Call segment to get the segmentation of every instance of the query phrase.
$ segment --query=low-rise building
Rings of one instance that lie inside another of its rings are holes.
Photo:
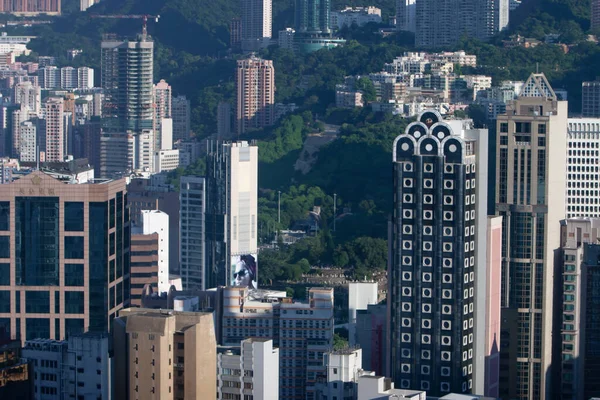
[[[154,159],[154,172],[159,173],[165,171],[170,171],[179,167],[180,158],[179,157],[179,149],[171,149],[169,150],[160,150],[155,152]]]
[[[389,378],[381,376],[368,375],[364,375],[358,378],[358,400],[387,400],[396,399],[419,400],[426,400],[426,392],[419,390],[413,390],[395,389],[393,381]]]
[[[381,9],[371,6],[366,7],[347,7],[338,11],[332,11],[330,14],[330,24],[333,29],[341,29],[345,26],[350,27],[353,25],[362,26],[368,23],[382,23],[381,13]]]
[[[372,375],[372,372],[363,371],[361,362],[362,356],[362,349],[347,348],[329,352],[324,354],[323,363],[327,370],[326,373],[320,376],[317,381],[316,390],[316,399],[323,400],[354,399],[358,399],[358,381],[361,375]]]

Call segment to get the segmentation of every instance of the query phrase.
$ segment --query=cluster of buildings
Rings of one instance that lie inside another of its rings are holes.
[[[53,15],[61,15],[61,0],[14,0],[12,1],[6,1],[0,2],[0,12],[3,13],[12,14],[22,16],[33,16],[42,14]]]
[[[171,170],[194,162],[199,152],[189,148],[200,145],[190,140],[190,102],[183,96],[174,97],[170,85],[163,80],[153,84],[153,41],[144,34],[133,40],[121,40],[108,35],[102,42],[102,66],[100,76],[95,78],[94,69],[87,67],[57,67],[55,57],[39,57],[38,62],[14,62],[14,57],[20,50],[14,46],[25,46],[30,37],[13,37],[5,35],[0,37],[0,42],[15,48],[5,54],[6,64],[0,66],[0,91],[2,95],[0,114],[3,122],[0,127],[0,154],[16,159],[25,167],[38,163],[63,162],[70,156],[76,159],[85,158],[94,168],[96,177],[111,178],[135,172],[151,173]],[[75,49],[69,52],[72,59],[81,53]],[[135,58],[135,63],[128,61]]]
[[[456,109],[464,108],[482,96],[492,85],[491,77],[482,75],[465,75],[454,69],[465,67],[475,67],[477,63],[476,56],[467,54],[463,50],[454,52],[430,53],[408,52],[386,64],[381,72],[372,73],[365,77],[371,81],[375,89],[377,98],[370,103],[375,111],[388,112],[400,115],[414,116],[426,109],[436,109],[442,114],[450,113]],[[345,83],[336,86],[336,107],[359,107],[365,105],[362,91],[356,89],[355,84],[360,77],[346,77]]]

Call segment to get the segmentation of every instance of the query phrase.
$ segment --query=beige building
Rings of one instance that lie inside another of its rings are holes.
[[[131,305],[140,307],[143,289],[146,284],[150,284],[155,288],[158,284],[158,269],[159,257],[158,253],[159,243],[159,233],[145,234],[139,234],[132,234],[131,239]]]
[[[236,84],[236,128],[238,136],[245,133],[251,129],[256,129],[272,125],[274,121],[275,85],[275,72],[272,60],[264,60],[253,55],[248,58],[237,61]]]
[[[566,163],[567,127],[567,102],[559,100],[543,74],[532,74],[526,82],[518,99],[508,103],[506,115],[498,115],[497,123],[496,196],[496,214],[503,217],[502,260],[502,335],[500,389],[500,397],[505,398],[534,400],[552,398],[550,377],[551,373],[552,342],[553,283],[555,264],[555,252],[560,246],[560,222],[565,216]]]
[[[46,130],[46,161],[51,162],[63,162],[66,155],[65,146],[66,142],[65,138],[64,113],[64,102],[62,98],[51,98],[46,101],[45,108]]]
[[[129,214],[126,203],[126,184],[125,179],[98,183],[70,184],[42,172],[36,171],[14,182],[3,185],[0,195],[0,266],[3,271],[0,275],[0,330],[5,329],[13,339],[23,341],[36,338],[61,340],[68,336],[89,331],[107,331],[118,310],[129,305]]]
[[[113,336],[114,340],[114,396],[118,399],[162,400],[177,399],[215,399],[217,391],[217,364],[215,332],[212,313],[181,312],[131,308],[122,310],[114,324]]]

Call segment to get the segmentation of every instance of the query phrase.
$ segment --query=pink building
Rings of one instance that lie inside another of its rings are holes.
[[[487,272],[486,298],[485,345],[485,368],[484,395],[495,398],[499,397],[500,341],[501,305],[501,287],[502,233],[502,217],[488,217],[486,266]]]

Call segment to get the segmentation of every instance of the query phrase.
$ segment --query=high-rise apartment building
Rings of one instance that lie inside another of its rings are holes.
[[[595,30],[596,29],[600,27],[600,1],[598,0],[591,0],[591,28]]]
[[[297,33],[316,33],[327,34],[331,33],[331,0],[325,0],[321,1],[315,0],[296,0],[295,7],[295,29]]]
[[[560,361],[557,385],[559,392],[557,398],[573,400],[583,400],[592,398],[599,393],[600,385],[594,377],[600,375],[600,350],[597,345],[600,340],[600,262],[600,219],[577,218],[564,220],[561,224],[561,265],[557,272],[561,275],[554,277],[558,281],[562,296],[556,296],[560,303],[555,305],[556,327],[559,331],[555,334],[556,348],[562,352],[554,358]]]
[[[403,31],[416,32],[416,4],[417,0],[396,0],[396,26],[398,30]]]
[[[464,34],[482,40],[486,40],[502,30],[508,25],[509,6],[509,0],[470,0],[464,1],[454,0],[441,2],[434,0],[416,0],[415,44],[419,47],[441,47],[454,45]],[[410,5],[400,1],[399,7],[409,9]],[[402,15],[409,11],[397,11],[397,14]]]
[[[308,290],[308,303],[292,302],[290,298],[280,297],[275,293],[230,286],[222,289],[222,312],[218,319],[220,323],[220,344],[230,346],[239,345],[239,341],[250,338],[272,339],[274,346],[279,348],[279,399],[304,399],[317,400],[315,389],[317,378],[326,374],[326,368],[323,364],[323,355],[333,347],[333,288],[312,288]]]
[[[205,243],[206,193],[206,189],[205,178],[193,176],[182,176],[180,180],[180,224],[179,228],[180,244],[179,255],[180,274],[182,281],[182,286],[184,290],[195,289],[203,289],[213,287],[206,284],[206,273],[205,268],[206,256],[205,251],[206,247]]]
[[[274,116],[275,90],[275,72],[272,60],[264,60],[253,55],[248,58],[237,61],[236,84],[236,131],[239,136],[251,129],[257,129],[272,125],[275,121]]]
[[[219,102],[217,110],[217,135],[219,140],[221,140],[229,138],[232,130],[231,127],[231,119],[232,121],[231,112],[231,104],[226,102]]]
[[[248,397],[267,400],[279,400],[279,349],[273,347],[273,339],[250,338],[241,341],[240,347],[225,347],[218,349],[217,362],[217,387],[219,399],[236,398]],[[240,376],[244,377],[240,383]]]
[[[14,1],[4,1],[0,2],[0,13],[10,13],[20,15],[35,15],[40,14],[59,15],[61,12],[61,0],[16,0]]]
[[[600,81],[591,81],[587,82],[582,82],[582,116],[585,118],[600,118]],[[600,6],[600,1],[597,2]]]
[[[118,310],[129,304],[129,212],[125,202],[126,192],[126,180],[96,183],[71,184],[40,171],[36,171],[13,182],[5,184],[0,194],[1,215],[0,222],[0,267],[3,272],[0,276],[0,325],[15,339],[27,340],[37,338],[61,339],[85,331],[107,331]]]
[[[502,264],[502,339],[501,354],[500,397],[533,400],[551,398],[551,376],[552,342],[553,280],[555,268],[555,251],[560,247],[560,222],[565,216],[567,123],[567,102],[558,100],[544,74],[532,74],[526,82],[517,100],[507,103],[507,114],[497,116],[496,161],[496,214],[503,217]]]
[[[241,41],[242,49],[247,50],[256,50],[269,46],[272,33],[272,0],[249,0],[242,3],[241,30]]]
[[[28,81],[15,84],[13,90],[13,102],[16,104],[23,104],[29,107],[30,110],[35,113],[41,113],[42,109],[41,102],[41,90],[39,86],[35,85]]]
[[[600,119],[588,118],[568,118],[567,145],[567,177],[566,200],[566,218],[585,217],[600,218],[600,173],[598,169],[600,165]]]
[[[19,162],[36,162],[39,156],[38,151],[38,146],[37,129],[36,125],[31,121],[26,121],[20,124],[19,132]]]
[[[157,289],[158,275],[158,252],[159,240],[158,233],[154,233],[144,234],[142,230],[133,229],[131,237],[130,255],[131,261],[130,276],[131,284],[130,303],[132,307],[142,307],[142,297],[144,288],[147,284]]]
[[[103,117],[103,131],[100,152],[100,168],[102,177],[109,177],[137,169],[149,168],[152,164],[154,138],[153,127],[154,116],[153,99],[153,41],[147,36],[141,35],[135,40],[119,40],[106,36],[102,42],[101,66],[102,70],[102,86],[104,90]]]
[[[64,102],[62,98],[52,97],[45,101],[45,119],[46,123],[45,146],[45,160],[48,162],[63,162],[67,153],[66,149],[67,141],[65,134]]]
[[[155,142],[154,146],[155,150],[166,149],[170,149],[172,146],[166,147],[162,146],[161,134],[162,120],[171,118],[172,106],[172,92],[171,87],[165,80],[161,80],[160,82],[154,85],[153,93],[154,99],[154,122]]]
[[[182,312],[134,308],[129,308],[121,311],[114,324],[113,336],[114,340],[114,397],[121,399],[159,399],[163,400],[188,399],[214,399],[217,393],[216,354],[216,344],[213,317],[212,313]]]
[[[205,221],[204,239],[205,265],[202,285],[195,288],[209,289],[213,287],[233,285],[257,287],[257,220],[258,164],[258,148],[254,143],[242,142],[211,142],[208,149],[205,194]],[[194,288],[184,280],[183,286],[189,289]]]
[[[59,68],[55,66],[48,66],[46,67],[42,67],[37,70],[39,85],[44,89],[89,89],[94,87],[94,69],[87,67],[83,67],[75,68],[70,66]]]
[[[190,111],[191,107],[190,102],[185,96],[179,96],[172,98],[171,109],[171,117],[173,121],[173,142],[184,139],[188,139],[191,135],[191,124]]]
[[[436,111],[425,111],[394,141],[393,152],[395,203],[391,231],[390,289],[388,293],[390,358],[388,362],[391,377],[400,389],[423,389],[435,396],[451,393],[472,393],[483,389],[484,366],[479,358],[483,351],[479,336],[483,337],[485,330],[485,296],[479,296],[486,283],[487,175],[487,130],[473,129],[470,120],[443,120]]]
[[[231,20],[229,27],[230,39],[230,47],[235,49],[241,47],[241,34],[242,36],[241,18],[236,17]]]

